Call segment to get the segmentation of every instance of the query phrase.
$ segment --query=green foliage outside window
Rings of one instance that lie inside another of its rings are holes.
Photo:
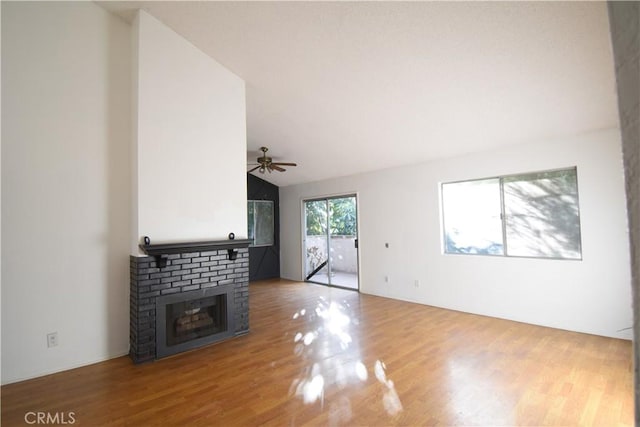
[[[346,198],[339,198],[326,200],[322,200],[307,202],[305,211],[306,215],[307,235],[325,235],[327,224],[327,203],[329,211],[329,230],[331,235],[350,236],[356,235],[357,226],[356,221],[356,207],[355,198],[350,197]]]

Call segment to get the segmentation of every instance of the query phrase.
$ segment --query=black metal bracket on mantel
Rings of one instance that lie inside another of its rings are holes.
[[[252,241],[248,239],[247,239],[195,242],[187,242],[156,244],[140,244],[139,246],[146,254],[154,257],[156,262],[157,267],[162,268],[166,266],[167,262],[167,255],[192,252],[202,252],[225,249],[228,249],[228,256],[230,260],[235,260],[238,254],[237,249],[248,247]]]

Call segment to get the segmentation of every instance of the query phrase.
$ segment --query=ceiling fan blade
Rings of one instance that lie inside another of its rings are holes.
[[[269,168],[282,172],[286,171],[286,169],[282,168],[276,164],[272,163]]]
[[[277,162],[272,162],[272,164],[283,166],[292,166],[294,167],[298,165],[295,163]]]
[[[248,173],[252,172],[261,167],[260,165],[257,166],[251,169],[246,173]]]

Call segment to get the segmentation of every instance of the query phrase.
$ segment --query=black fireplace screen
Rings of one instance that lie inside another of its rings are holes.
[[[156,357],[163,357],[209,344],[233,336],[235,332],[235,313],[233,301],[234,295],[234,285],[220,285],[215,287],[159,297],[156,300]]]
[[[228,327],[226,320],[226,295],[217,295],[214,296],[176,303],[168,305],[166,311],[166,346],[171,346],[218,333],[226,331]]]

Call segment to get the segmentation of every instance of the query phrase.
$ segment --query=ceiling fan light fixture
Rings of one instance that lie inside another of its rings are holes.
[[[262,156],[257,158],[256,161],[259,165],[248,171],[250,173],[257,169],[259,173],[265,174],[265,169],[269,174],[274,170],[280,172],[284,172],[287,170],[281,167],[284,166],[296,166],[296,163],[274,162],[273,161],[272,157],[266,156],[266,152],[268,151],[268,147],[261,147],[259,151],[262,151]]]

